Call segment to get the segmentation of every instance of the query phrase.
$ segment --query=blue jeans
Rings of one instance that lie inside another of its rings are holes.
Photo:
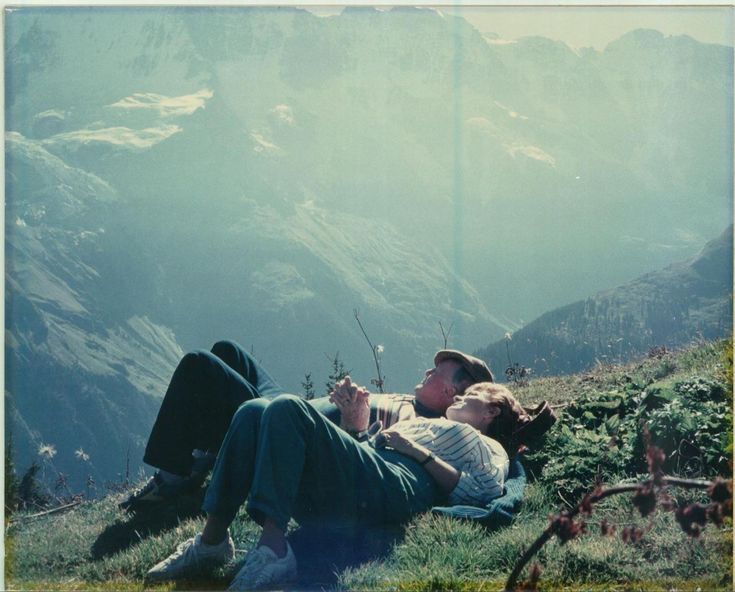
[[[259,524],[267,516],[284,530],[291,516],[303,525],[316,524],[352,529],[375,524],[399,524],[434,505],[438,492],[435,482],[417,462],[394,451],[373,449],[368,443],[359,443],[304,400],[292,395],[282,395],[271,401],[255,400],[247,402],[238,409],[221,447],[203,505],[204,510],[230,522],[247,498],[247,510]]]
[[[214,344],[211,351],[199,350],[186,354],[179,363],[171,380],[149,438],[144,457],[145,463],[176,474],[186,475],[190,473],[192,461],[191,452],[196,449],[217,453],[236,410],[244,402],[261,397],[274,397],[285,392],[256,360],[239,345],[231,341],[221,341]]]

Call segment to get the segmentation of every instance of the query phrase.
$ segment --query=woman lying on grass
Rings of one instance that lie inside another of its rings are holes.
[[[353,533],[366,526],[402,523],[440,503],[482,506],[502,494],[510,458],[519,442],[510,443],[510,435],[529,418],[507,388],[493,383],[479,383],[467,389],[447,410],[446,419],[419,418],[396,423],[367,442],[359,443],[298,397],[284,394],[269,402],[255,399],[244,404],[238,411],[219,452],[203,507],[208,516],[202,533],[182,543],[172,555],[148,571],[148,581],[160,581],[187,577],[231,560],[235,551],[228,527],[247,498],[247,512],[263,529],[260,539],[231,584],[230,589],[239,590],[278,586],[296,577],[296,560],[285,535],[288,520],[293,517],[302,525],[327,523]],[[344,413],[353,405],[364,404],[364,397],[335,401]]]

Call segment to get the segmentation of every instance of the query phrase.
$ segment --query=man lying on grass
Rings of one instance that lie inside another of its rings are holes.
[[[121,508],[134,511],[153,504],[170,501],[180,494],[197,489],[204,482],[237,409],[248,400],[260,399],[263,404],[285,392],[259,363],[241,347],[232,341],[219,341],[210,352],[199,350],[185,355],[174,372],[149,438],[143,461],[159,469],[145,485],[120,504]],[[468,386],[480,382],[493,382],[492,372],[482,360],[455,350],[442,350],[435,355],[432,366],[414,390],[414,395],[373,395],[351,383],[349,377],[337,384],[332,396],[313,400],[308,403],[356,439],[365,440],[367,427],[379,419],[386,428],[399,420],[420,417],[442,417],[457,395],[461,395]],[[344,411],[338,403],[346,399],[358,398],[362,403]]]
[[[147,572],[148,581],[162,581],[187,577],[231,560],[235,552],[228,528],[247,499],[247,512],[263,528],[260,538],[229,588],[239,590],[276,587],[296,578],[296,560],[284,533],[291,517],[301,524],[326,523],[351,531],[379,524],[400,524],[440,503],[483,505],[502,494],[510,456],[517,451],[517,429],[528,422],[528,415],[505,387],[486,382],[471,386],[446,409],[446,418],[416,418],[398,422],[362,443],[338,427],[306,401],[293,395],[282,395],[270,402],[258,398],[241,405],[220,449],[203,506],[208,516],[202,533],[180,544],[173,554]],[[358,386],[353,393],[345,391],[332,397],[344,417],[363,417],[370,396]]]

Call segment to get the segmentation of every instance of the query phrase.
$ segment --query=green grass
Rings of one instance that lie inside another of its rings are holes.
[[[177,543],[199,531],[203,523],[196,499],[182,502],[178,508],[147,518],[130,518],[117,508],[120,493],[96,502],[86,502],[66,512],[36,518],[15,514],[6,529],[6,585],[8,590],[144,590],[144,572],[174,549]],[[628,496],[615,496],[598,505],[589,520],[587,533],[564,545],[552,539],[535,558],[542,568],[540,590],[612,590],[629,591],[678,590],[683,591],[732,590],[732,521],[719,529],[709,524],[698,540],[687,538],[669,512],[657,511],[650,520],[639,517]],[[527,487],[524,503],[512,527],[490,532],[475,524],[432,515],[417,516],[386,556],[341,570],[333,587],[351,590],[500,590],[519,555],[548,525],[548,515],[564,507],[564,501],[553,484],[540,478]],[[628,384],[669,384],[695,376],[728,384],[732,376],[726,353],[731,342],[701,343],[682,351],[621,366],[599,366],[586,374],[542,379],[515,391],[525,404],[547,398],[558,405],[588,395],[622,391]],[[245,550],[253,545],[258,529],[242,512],[232,528],[238,553],[235,562],[201,581],[157,586],[156,590],[225,589]],[[637,544],[623,544],[619,537],[601,537],[597,531],[603,518],[620,529],[631,523],[649,530]],[[702,498],[702,492],[674,491],[679,503]]]

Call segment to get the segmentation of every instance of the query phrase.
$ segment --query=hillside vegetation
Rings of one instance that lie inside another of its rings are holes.
[[[545,399],[558,406],[559,419],[540,447],[527,453],[525,463],[530,479],[522,509],[511,527],[495,530],[434,515],[418,516],[383,554],[348,565],[344,558],[357,548],[342,540],[334,547],[324,538],[310,552],[334,561],[337,576],[332,578],[328,566],[319,571],[317,562],[302,561],[303,578],[297,589],[315,587],[315,583],[346,589],[455,590],[500,589],[519,555],[548,524],[548,515],[576,502],[600,478],[607,484],[646,478],[639,424],[646,422],[654,442],[666,449],[666,473],[703,478],[732,475],[732,341],[701,342],[679,352],[654,351],[647,357],[625,366],[599,365],[586,374],[536,380],[515,392],[527,405]],[[173,550],[177,543],[201,529],[202,517],[195,514],[196,499],[182,501],[177,508],[146,517],[128,517],[115,507],[121,494],[113,494],[101,501],[84,503],[64,513],[36,517],[20,513],[11,516],[6,531],[6,586],[11,590],[142,589],[146,570]],[[721,528],[708,524],[698,539],[687,537],[671,513],[657,509],[652,518],[641,518],[628,496],[617,496],[601,502],[588,522],[588,532],[563,546],[552,540],[537,557],[543,568],[540,589],[725,590],[732,588],[732,523],[729,517]],[[622,544],[619,534],[608,540],[593,528],[605,519],[620,532],[629,525],[645,528],[645,535],[635,543]],[[239,561],[255,539],[256,527],[243,513],[233,526]],[[180,583],[176,589],[223,589],[236,566],[230,565],[205,581]],[[678,505],[707,499],[704,493],[673,488],[669,491]],[[301,531],[296,531],[293,539],[304,542]],[[368,551],[377,553],[374,537]]]

